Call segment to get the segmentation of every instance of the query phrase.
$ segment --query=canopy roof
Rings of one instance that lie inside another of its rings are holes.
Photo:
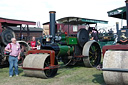
[[[98,24],[96,23],[108,24],[108,21],[101,20],[91,19],[86,18],[74,17],[65,17],[57,20],[58,23],[71,24],[75,25],[80,24]]]
[[[23,24],[28,25],[36,25],[36,22],[30,21],[18,20],[5,18],[0,17],[0,23],[5,23],[9,25],[10,26],[14,26]]]
[[[30,31],[33,32],[31,31],[36,32],[42,32],[44,30],[41,28],[29,27],[29,31]],[[15,31],[20,31],[20,27],[10,26],[9,27],[11,28]],[[26,26],[25,28],[22,28],[22,31],[27,31],[27,30]]]
[[[126,19],[126,6],[122,7],[121,7],[107,12],[109,17],[113,17],[121,19]]]

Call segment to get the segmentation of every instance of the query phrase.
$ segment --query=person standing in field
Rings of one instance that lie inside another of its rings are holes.
[[[34,36],[32,38],[32,42],[31,40],[30,45],[32,50],[36,50],[37,49],[36,44],[36,40]]]
[[[5,47],[5,51],[8,51],[9,53],[9,77],[12,77],[13,75],[13,66],[15,69],[15,75],[18,76],[18,61],[20,58],[20,51],[21,53],[20,45],[17,41],[16,43],[16,38],[13,38],[11,39],[12,43],[10,43]]]

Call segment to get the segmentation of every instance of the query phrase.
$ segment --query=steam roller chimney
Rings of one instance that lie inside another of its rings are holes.
[[[117,34],[118,36],[119,28],[119,22],[116,22],[116,28]]]
[[[124,1],[126,2],[126,15],[127,27],[128,29],[128,0]]]
[[[54,43],[55,37],[55,13],[57,12],[53,11],[48,12],[50,13],[50,35],[52,36],[51,43]]]

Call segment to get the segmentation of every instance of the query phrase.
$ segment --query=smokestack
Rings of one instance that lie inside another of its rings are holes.
[[[52,39],[51,42],[54,43],[55,35],[55,13],[57,12],[53,11],[48,12],[50,13],[50,35],[52,35]]]
[[[118,36],[119,26],[119,22],[116,22],[116,28],[117,34]]]
[[[128,29],[128,0],[124,1],[126,2],[126,15],[127,27]]]

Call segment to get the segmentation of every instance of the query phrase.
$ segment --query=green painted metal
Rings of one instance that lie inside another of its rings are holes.
[[[61,34],[61,42],[66,42],[66,38],[65,34]]]
[[[60,52],[59,50],[58,56],[68,56],[72,54],[73,54],[74,48],[75,47],[67,46],[59,46]]]
[[[77,38],[75,37],[67,37],[66,40],[67,44],[70,45],[74,45],[79,44],[77,42]]]
[[[100,41],[98,42],[101,48],[101,50],[103,46],[112,45],[113,45],[114,41],[111,41],[103,42]]]

